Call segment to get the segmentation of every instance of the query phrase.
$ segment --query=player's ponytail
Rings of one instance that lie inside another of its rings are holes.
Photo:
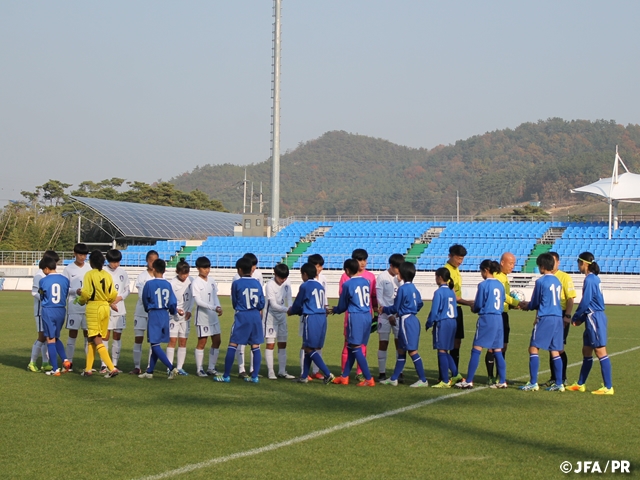
[[[480,271],[484,270],[488,272],[493,275],[494,274],[500,272],[500,264],[494,260],[486,259],[481,262],[479,269]]]
[[[454,287],[454,283],[452,279],[451,280],[450,272],[447,268],[443,267],[440,267],[440,268],[436,270],[435,275],[443,280],[449,287],[452,291]]]
[[[584,252],[579,255],[578,260],[583,263],[587,263],[587,270],[595,275],[599,275],[600,271],[599,265],[597,263],[593,254],[589,252]]]

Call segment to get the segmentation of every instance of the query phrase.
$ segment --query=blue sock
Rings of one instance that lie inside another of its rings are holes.
[[[395,364],[394,372],[391,377],[391,380],[397,380],[404,369],[406,362],[406,353],[402,354],[403,355],[397,354],[396,366]]]
[[[471,356],[469,362],[467,377],[465,382],[472,383],[479,364],[481,354],[481,350],[479,350],[472,348],[471,352]]]
[[[253,357],[253,368],[252,377],[254,378],[258,378],[259,373],[261,365],[261,352],[260,347],[257,347],[252,349]]]
[[[452,376],[457,376],[459,372],[456,364],[455,361],[452,356],[448,353],[447,352],[448,360],[448,364],[449,372],[450,370]]]
[[[506,362],[503,355],[502,351],[494,351],[494,356],[497,367],[497,370],[500,383],[506,383]]]
[[[426,382],[426,376],[424,370],[423,363],[419,353],[416,352],[414,355],[411,355],[411,358],[414,364],[414,366],[419,377],[421,381]]]
[[[559,355],[552,358],[554,370],[554,374],[556,379],[556,384],[558,385],[562,384],[562,365],[563,367],[562,360],[562,359]]]
[[[444,383],[448,383],[450,378],[449,375],[449,362],[448,358],[449,354],[445,352],[438,352],[438,358],[439,372],[441,379]]]
[[[157,359],[161,361],[169,370],[173,370],[174,368],[173,363],[169,362],[168,358],[163,350],[159,344],[156,344],[151,347],[153,352],[154,352],[157,357]]]
[[[612,388],[612,372],[611,363],[608,355],[607,355],[599,359],[600,363],[603,380],[605,387],[609,389]]]
[[[315,350],[311,352],[310,356],[310,360],[312,360],[318,367],[323,373],[326,377],[330,375],[330,372],[323,359],[321,353],[317,350]]]
[[[64,346],[64,345],[58,337],[55,344],[57,353],[63,361],[67,359],[66,352]]]
[[[530,354],[529,368],[530,370],[530,383],[534,384],[538,384],[537,383],[539,368],[539,358],[538,354]]]
[[[347,377],[349,376],[354,363],[355,363],[355,358],[354,349],[348,345],[347,350],[348,352],[347,361],[345,364],[344,370],[342,374],[343,377]]]
[[[303,368],[301,374],[301,378],[304,379],[308,378],[309,374],[309,369],[310,371],[312,361],[311,354],[305,352],[304,357]]]
[[[372,378],[370,372],[366,358],[363,353],[360,346],[354,349],[354,354],[355,358],[359,365],[366,380],[370,380]]]
[[[593,364],[593,359],[590,355],[590,357],[583,357],[583,364],[582,364],[578,382],[579,385],[583,385],[585,384]]]
[[[237,347],[229,345],[226,353],[225,360],[224,377],[230,377],[231,369],[233,365],[235,358]]]
[[[158,357],[154,350],[152,345],[152,351],[149,362],[149,366],[146,371],[146,373],[153,373],[154,370],[157,363]]]
[[[49,362],[52,367],[53,371],[57,370],[58,368],[56,345],[55,343],[47,343],[47,348],[49,356]]]

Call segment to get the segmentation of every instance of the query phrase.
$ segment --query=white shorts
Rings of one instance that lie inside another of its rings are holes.
[[[178,321],[173,317],[171,317],[169,325],[170,327],[170,338],[183,338],[187,339],[189,337],[190,329],[190,321],[186,320]]]
[[[87,330],[86,318],[84,314],[67,314],[66,328],[69,330]]]
[[[279,342],[286,342],[288,337],[288,331],[286,318],[283,320],[278,321],[273,317],[269,315],[267,319],[266,323],[263,324],[265,340],[267,344],[275,343],[275,339]]]
[[[134,329],[137,330],[146,331],[147,327],[147,317],[138,316],[134,316]]]
[[[126,328],[126,316],[124,315],[120,315],[118,316],[111,316],[109,320],[108,330],[120,330],[120,331]]]
[[[41,319],[42,318],[38,315],[39,316],[35,316],[35,320],[36,328],[37,333],[40,333],[44,331],[44,328]]]
[[[202,338],[221,334],[220,322],[217,320],[207,325],[197,325],[195,326],[197,333],[198,338]]]
[[[399,331],[399,327],[396,319],[396,325],[394,326],[391,325],[388,320],[388,317],[383,318],[383,316],[379,316],[378,321],[378,332],[380,341],[389,341],[391,332],[393,332],[394,337],[398,339]]]

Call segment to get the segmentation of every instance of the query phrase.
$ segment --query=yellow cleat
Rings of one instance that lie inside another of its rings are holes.
[[[566,387],[566,390],[573,391],[584,392],[587,390],[586,389],[585,385],[579,385],[576,381],[575,383],[571,385]]]
[[[600,387],[602,388],[596,390],[590,393],[597,395],[613,395],[614,393],[614,389],[613,387],[609,388],[607,388],[604,386]]]
[[[448,382],[440,381],[440,382],[434,385],[432,385],[432,388],[451,388],[451,384]]]

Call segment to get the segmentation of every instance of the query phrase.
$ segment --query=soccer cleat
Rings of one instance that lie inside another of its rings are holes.
[[[504,389],[508,388],[507,382],[501,383],[500,384],[498,380],[496,383],[492,384],[491,384],[489,388],[494,389]]]
[[[495,377],[489,377],[488,380],[487,385],[491,386],[492,385],[498,382],[498,379]]]
[[[547,381],[547,382],[540,384],[540,386],[545,387],[549,387],[553,386],[556,382],[554,378],[552,378]]]
[[[105,364],[104,366],[102,366],[99,373],[101,374],[105,374],[109,372],[109,370]]]
[[[464,389],[471,389],[474,387],[473,382],[468,382],[464,379],[459,382],[455,383],[455,388]]]
[[[82,371],[80,375],[84,377],[90,377],[94,374],[90,371]]]
[[[363,374],[361,372],[360,374],[356,374],[355,379],[356,382],[361,382],[365,380],[365,378]]]
[[[49,376],[61,376],[61,372],[59,368],[55,370],[46,371],[45,374]]]
[[[323,374],[319,372],[314,373],[316,374],[311,375],[312,378],[320,380],[324,380],[324,378],[325,378]]]
[[[404,384],[404,375],[405,374],[401,373],[397,380],[399,384]]]
[[[230,383],[230,377],[228,376],[218,375],[214,377],[213,376],[213,381],[217,382],[226,383]]]
[[[140,375],[142,372],[140,368],[134,368],[133,370],[128,373],[131,375]]]
[[[381,382],[378,382],[382,385],[386,385],[397,386],[399,382],[398,380],[393,380],[389,378],[389,379],[382,380]]]
[[[266,377],[270,380],[276,380],[278,379],[278,375],[277,377],[274,372],[269,372],[268,377]]]
[[[614,389],[613,387],[609,388],[607,388],[603,385],[602,387],[598,389],[591,392],[592,394],[599,395],[614,395]]]
[[[309,382],[308,378],[295,378],[292,380],[291,381],[295,383],[300,383],[305,384],[309,383]]]
[[[197,372],[197,376],[200,377],[208,377],[208,374],[202,369],[201,369]]]
[[[220,373],[214,368],[210,368],[205,372],[209,375],[214,376],[216,376]]]
[[[418,380],[418,381],[410,385],[410,387],[416,388],[421,387],[428,387],[428,381],[426,381]]]
[[[539,387],[537,383],[531,384],[533,383],[527,382],[527,384],[523,386],[519,387],[519,390],[526,391],[538,391],[539,389]]]
[[[378,377],[378,382],[380,382],[387,379],[386,373],[380,373]]]
[[[46,362],[42,364],[41,369],[44,372],[50,371],[54,368],[47,362]]]
[[[338,376],[337,378],[336,376],[332,382],[333,384],[344,385],[348,385],[349,383],[349,377]]]
[[[555,391],[564,392],[565,390],[565,388],[563,384],[558,384],[554,383],[554,384],[550,386],[545,389],[547,391]]]
[[[27,370],[33,372],[40,372],[40,370],[37,366],[35,362],[30,362],[27,367]]]
[[[463,377],[459,372],[458,374],[451,378],[450,379],[450,384],[453,385],[465,379]]]
[[[72,362],[68,360],[64,360],[62,366],[62,373],[72,372],[72,366],[73,366]]]
[[[149,373],[145,372],[138,375],[138,378],[145,379],[152,379],[153,377],[153,373]]]
[[[238,378],[244,379],[249,377],[248,376],[246,372],[244,371],[240,372],[239,371]]]
[[[307,378],[309,382],[313,381],[313,377],[309,376]]]
[[[335,380],[335,376],[331,373],[329,375],[323,378],[323,383],[326,385],[331,383]]]
[[[279,373],[277,376],[277,378],[289,379],[290,380],[297,378],[295,377],[294,376],[289,374],[285,371],[284,373]],[[309,376],[309,379],[313,379],[314,377]],[[323,376],[320,378],[324,378]]]
[[[374,380],[373,377],[368,380],[366,380],[366,379],[358,383],[356,386],[361,387],[373,387],[376,385],[375,378]]]
[[[115,368],[103,376],[105,377],[103,378],[112,378],[117,376],[120,372],[118,369]]]
[[[179,374],[180,376],[179,370],[176,368],[175,368],[169,373],[168,378],[168,380],[172,380],[176,378]]]
[[[251,377],[248,376],[244,378],[244,381],[250,383],[259,383],[259,377],[256,376],[256,377],[251,376]]]
[[[576,382],[571,385],[566,387],[567,390],[572,391],[584,392],[587,390],[586,389],[585,385],[580,385]]]
[[[432,385],[432,388],[451,388],[451,384],[448,382],[440,381],[440,382],[434,385]]]

